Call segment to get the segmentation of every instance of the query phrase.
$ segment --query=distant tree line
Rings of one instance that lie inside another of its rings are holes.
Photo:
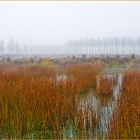
[[[72,50],[73,48],[73,53],[78,51],[78,53],[82,53],[81,52],[90,54],[95,53],[113,53],[120,54],[118,53],[125,54],[126,52],[128,53],[132,53],[136,54],[140,53],[140,37],[133,39],[135,38],[128,38],[130,37],[122,38],[115,37],[113,38],[103,38],[83,39],[75,40],[71,40],[67,42],[66,41],[66,46],[69,47],[69,52],[71,48]]]
[[[27,50],[25,49],[27,49],[26,45],[22,46],[19,45],[18,41],[14,41],[12,37],[8,42],[4,42],[4,40],[1,40],[0,43],[0,53],[5,53],[3,52],[8,53],[13,53],[26,52]]]

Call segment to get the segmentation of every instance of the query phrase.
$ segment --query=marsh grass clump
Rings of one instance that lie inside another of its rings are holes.
[[[75,137],[83,136],[83,130],[86,132],[84,136],[86,136],[89,129],[94,129],[96,121],[95,113],[92,109],[84,110],[79,110],[78,105],[79,100],[82,91],[86,91],[87,89],[96,87],[96,73],[100,70],[100,66],[85,65],[81,65],[71,66],[65,69],[64,73],[66,73],[66,78],[63,78],[58,81],[57,76],[62,74],[58,69],[50,68],[43,66],[34,65],[30,66],[13,66],[11,69],[7,66],[0,68],[0,123],[0,129],[1,131],[0,138],[59,138],[57,139],[63,138],[63,131],[68,129],[71,124],[74,124],[75,130],[78,136],[72,136]]]
[[[103,76],[100,76],[99,80],[98,78],[99,82],[98,80],[98,85],[96,91],[96,96],[101,97],[108,97],[106,98],[111,97],[113,96],[113,89],[115,85],[116,81],[116,77],[114,76],[113,75],[110,79],[110,76],[109,79],[107,75]]]
[[[139,87],[140,81],[140,72],[132,71],[126,71],[124,74],[124,76],[122,86],[122,93],[117,107],[115,111],[112,119],[110,123],[109,134],[109,138],[114,139],[140,139],[140,85]]]
[[[87,93],[87,90],[91,89],[90,88],[94,90],[96,89],[96,82],[97,84],[96,80],[98,79],[96,79],[98,74],[100,73],[102,69],[102,65],[98,64],[78,64],[74,65],[71,65],[67,66],[66,71],[67,75],[71,77],[73,77],[73,79],[74,79],[76,83],[76,87],[75,87],[77,90],[79,92],[83,94],[83,93]]]
[[[76,115],[75,118],[75,124],[78,136],[77,138],[93,138],[94,135],[93,134],[95,126],[98,124],[98,119],[96,117],[97,114],[96,113],[93,109],[89,107],[85,108],[81,106],[78,110]]]

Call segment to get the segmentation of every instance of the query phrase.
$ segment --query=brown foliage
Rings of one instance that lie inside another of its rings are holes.
[[[62,138],[62,132],[64,128],[66,128],[73,120],[79,132],[83,126],[83,119],[81,114],[77,106],[79,97],[81,91],[84,91],[91,87],[96,87],[96,75],[98,70],[99,72],[100,67],[89,65],[77,65],[75,66],[71,66],[66,69],[66,79],[60,79],[58,82],[57,77],[60,73],[55,69],[37,66],[27,66],[13,67],[9,69],[8,67],[0,67],[0,80],[1,78],[0,85],[0,128],[1,132],[0,137],[3,138],[10,138],[14,137],[19,138],[29,138],[33,136],[35,138]],[[95,123],[95,116],[93,111],[92,114],[92,118]],[[94,128],[94,125],[91,126]]]
[[[110,78],[110,77],[105,76],[101,76],[99,80],[99,85],[97,87],[97,91],[96,89],[97,95],[97,96],[102,97],[111,97],[113,94],[113,89],[115,85],[116,79],[114,76]]]
[[[122,92],[120,100],[117,108],[115,112],[112,120],[110,129],[109,138],[115,138],[120,139],[118,138],[125,139],[129,139],[127,138],[135,139],[139,139],[140,137],[140,72],[128,71],[126,73],[125,71],[122,87]]]

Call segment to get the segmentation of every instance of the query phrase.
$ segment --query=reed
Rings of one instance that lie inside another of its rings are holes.
[[[99,97],[109,97],[113,96],[113,89],[115,85],[116,81],[116,77],[115,76],[109,77],[106,75],[102,76],[100,76],[98,80],[99,80],[98,83],[98,85],[96,89],[96,95]]]
[[[88,111],[83,111],[78,108],[79,100],[81,93],[86,91],[90,88],[96,88],[96,76],[101,67],[96,65],[74,65],[66,68],[64,72],[66,74],[66,78],[63,78],[58,80],[57,76],[62,74],[59,69],[49,68],[41,66],[15,66],[11,67],[5,66],[0,66],[0,129],[1,133],[0,138],[64,138],[63,132],[68,130],[69,126],[72,124],[77,134],[73,137],[78,137],[83,136],[83,131],[86,131],[85,137],[89,129],[94,129],[96,122],[96,113],[92,109],[88,109]],[[86,122],[86,127],[85,125],[83,122]],[[89,111],[91,115],[89,117]],[[89,124],[91,121],[92,125]]]
[[[114,114],[111,122],[110,123],[110,127],[109,138],[114,139],[139,139],[140,137],[140,85],[139,87],[140,81],[140,72],[132,71],[127,71],[124,73],[124,77],[122,87],[122,92],[121,97],[119,101],[118,106]]]

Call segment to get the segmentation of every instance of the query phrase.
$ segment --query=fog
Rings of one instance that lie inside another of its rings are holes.
[[[94,38],[101,37],[99,38],[110,37],[132,37],[134,38],[140,36],[140,27],[139,29],[140,21],[140,2],[123,2],[117,1],[119,2],[110,1],[104,2],[106,1],[98,2],[92,1],[84,2],[61,1],[45,2],[33,2],[21,1],[19,2],[15,1],[0,2],[0,40],[4,40],[6,42],[12,37],[16,42],[16,40],[22,45],[27,44],[32,49],[41,50],[45,49],[51,52],[55,52],[59,51],[60,52],[65,50],[65,42],[72,40],[90,38]]]

